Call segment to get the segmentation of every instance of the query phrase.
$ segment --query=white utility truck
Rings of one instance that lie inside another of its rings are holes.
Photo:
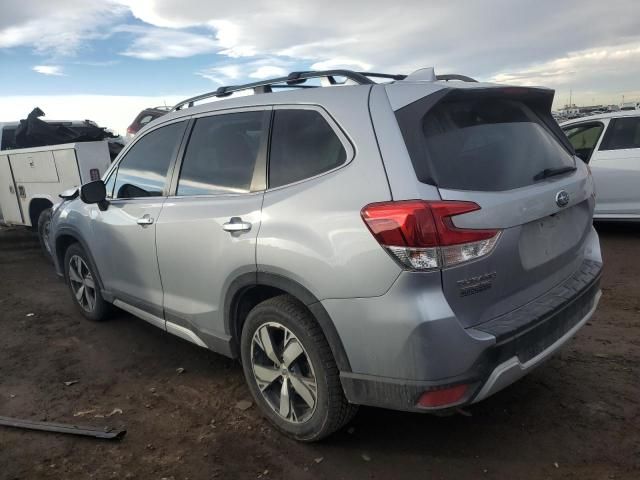
[[[91,181],[100,179],[111,163],[107,141],[93,141],[8,150],[0,150],[0,223],[7,225],[23,225],[37,231],[46,254],[50,251],[47,242],[50,217],[50,208],[59,201],[58,195],[64,191]]]

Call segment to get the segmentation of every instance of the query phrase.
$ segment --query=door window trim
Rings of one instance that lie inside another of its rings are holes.
[[[162,195],[153,197],[110,198],[110,203],[120,203],[135,200],[143,200],[148,201],[152,199],[166,198],[168,195],[174,169],[178,156],[184,146],[187,130],[188,132],[191,124],[191,116],[183,116],[161,123],[146,131],[141,135],[136,135],[133,140],[129,142],[118,156],[117,161],[114,161],[103,177],[103,181],[106,185],[112,174],[116,175],[121,163],[126,157],[131,148],[143,138],[158,129],[176,123],[185,122],[185,127],[179,142],[179,146],[176,154],[170,160],[163,188]]]
[[[173,168],[171,181],[168,190],[168,198],[174,199],[191,198],[217,198],[233,196],[232,197],[260,194],[264,192],[266,188],[267,170],[267,159],[271,128],[273,105],[256,105],[256,106],[232,108],[204,112],[191,116]],[[242,193],[224,192],[213,194],[183,195],[177,195],[177,188],[179,179],[187,148],[197,120],[201,118],[206,118],[219,115],[225,115],[237,113],[256,112],[266,112],[265,119],[263,126],[265,130],[258,152],[250,187],[251,191]]]
[[[266,192],[274,191],[307,182],[332,173],[349,165],[355,157],[356,151],[355,146],[347,135],[338,123],[322,106],[314,104],[278,104],[273,107],[274,115],[277,110],[310,110],[318,112],[324,119],[342,144],[346,154],[344,162],[333,168],[310,177],[306,177],[297,181],[274,187],[268,186],[268,179],[269,165],[273,132],[273,114],[270,126],[268,155],[266,168],[267,180]]]

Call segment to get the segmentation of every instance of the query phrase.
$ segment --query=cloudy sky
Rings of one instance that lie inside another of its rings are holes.
[[[268,1],[170,0],[0,0],[0,122],[21,119],[37,104],[51,119],[90,118],[122,132],[138,111],[145,106],[174,103],[179,99],[228,84],[280,75],[293,70],[340,67],[405,74],[423,66],[435,66],[438,73],[463,73],[479,79],[508,83],[544,85],[556,89],[556,108],[567,102],[571,89],[576,103],[619,103],[622,97],[640,100],[640,2],[636,0],[478,0],[416,0]]]

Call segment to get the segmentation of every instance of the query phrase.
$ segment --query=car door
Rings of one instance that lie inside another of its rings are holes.
[[[574,148],[576,155],[586,163],[589,163],[601,137],[605,125],[599,121],[591,121],[572,124],[562,128]]]
[[[595,216],[602,218],[633,218],[640,217],[640,152],[640,116],[632,116],[611,119],[597,151],[592,157],[590,164],[596,187],[597,199]]]
[[[194,118],[186,147],[175,169],[170,196],[165,203],[156,225],[156,236],[159,268],[164,290],[164,308],[168,331],[198,344],[228,354],[229,338],[225,331],[223,315],[224,295],[230,283],[240,275],[256,271],[255,252],[257,236],[261,220],[261,211],[266,171],[266,154],[271,106],[213,113]]]
[[[106,181],[109,206],[105,211],[95,207],[91,214],[93,218],[91,248],[106,290],[113,294],[116,304],[139,315],[139,309],[154,316],[145,318],[160,327],[164,328],[162,305],[163,295],[156,254],[156,222],[166,198],[170,182],[170,173],[186,128],[188,119],[161,125],[146,133],[135,141],[126,151],[117,165],[110,173]]]

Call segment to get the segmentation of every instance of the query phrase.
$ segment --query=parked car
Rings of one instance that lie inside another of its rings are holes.
[[[596,220],[640,220],[640,136],[640,111],[635,110],[608,113],[563,123],[562,128],[578,155],[591,169],[596,185],[597,200],[594,215]]]
[[[299,440],[314,441],[338,430],[362,404],[416,412],[432,412],[478,402],[509,385],[551,356],[589,320],[597,305],[602,264],[598,236],[592,225],[593,182],[587,166],[574,158],[573,148],[551,116],[552,90],[477,83],[463,76],[437,76],[429,68],[407,76],[338,71],[298,72],[277,79],[221,89],[177,104],[173,111],[140,132],[102,179],[67,194],[53,214],[51,236],[57,272],[66,279],[73,300],[87,319],[105,320],[112,304],[201,347],[241,359],[249,389],[261,411],[280,430]],[[206,103],[209,98],[224,97],[241,90],[254,90],[255,94]],[[326,87],[304,88],[306,80],[319,78]],[[370,77],[384,77],[392,82],[378,85]]]
[[[129,127],[127,128],[126,135],[127,140],[133,138],[138,131],[152,121],[166,114],[170,109],[170,107],[162,106],[147,108],[141,111],[136,117]]]

